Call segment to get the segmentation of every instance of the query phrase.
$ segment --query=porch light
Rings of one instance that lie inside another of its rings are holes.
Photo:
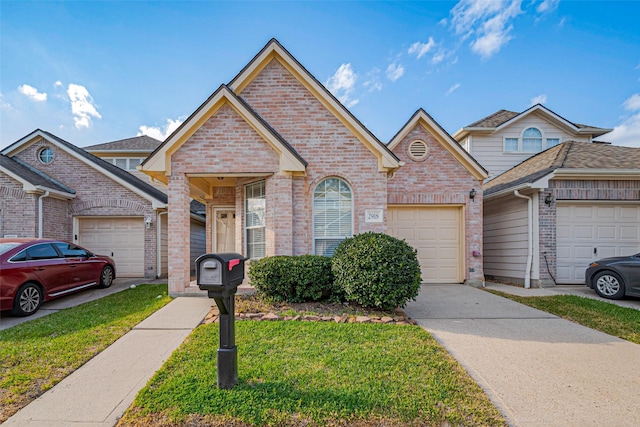
[[[153,221],[151,217],[146,217],[144,221],[145,223],[146,228],[149,229],[151,227],[152,221]]]
[[[469,196],[471,200],[475,200],[474,199],[476,195],[477,194],[475,189],[473,189],[469,192]]]
[[[544,202],[547,206],[550,206],[553,201],[553,197],[552,194],[549,194],[545,197]]]

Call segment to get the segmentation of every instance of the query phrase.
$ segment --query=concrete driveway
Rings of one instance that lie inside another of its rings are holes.
[[[467,371],[484,390],[512,426],[640,426],[640,415],[637,398],[640,394],[640,372],[637,368],[640,357],[640,346],[588,328],[473,287],[462,285],[422,285],[417,301],[408,304],[405,311],[433,336]]]
[[[0,330],[6,329],[21,323],[38,318],[63,309],[75,306],[107,296],[121,291],[131,286],[146,283],[166,283],[166,279],[157,279],[153,280],[141,278],[117,278],[114,282],[111,287],[104,289],[92,288],[43,303],[39,309],[34,315],[26,317],[12,317],[9,312],[0,312]]]

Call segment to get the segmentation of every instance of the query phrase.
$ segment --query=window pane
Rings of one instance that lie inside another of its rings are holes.
[[[67,243],[55,243],[55,245],[65,258],[66,257],[72,258],[79,257],[87,257],[88,255],[85,250],[74,245],[71,245]]]
[[[559,144],[559,138],[547,138],[547,148],[550,148]]]
[[[527,128],[523,133],[523,137],[526,138],[528,137],[533,138],[541,138],[542,136],[542,132],[535,128]]]
[[[542,138],[523,138],[523,144],[522,148],[523,152],[538,152],[542,150]]]
[[[245,186],[245,221],[247,256],[250,259],[258,259],[266,256],[266,244],[265,221],[266,208],[265,187],[265,181],[256,183]]]
[[[328,178],[319,183],[314,192],[313,209],[313,227],[315,243],[314,244],[314,253],[321,255],[333,254],[336,245],[346,237],[353,235],[353,218],[352,195],[351,189],[346,182],[338,178]]]
[[[28,257],[32,260],[38,260],[55,258],[59,258],[57,251],[49,244],[40,244],[31,247],[27,249]]]
[[[332,257],[336,247],[341,243],[343,239],[316,239],[315,244],[314,252],[316,255],[320,255]]]
[[[123,159],[119,158],[117,159],[115,159],[115,165],[120,168],[122,169],[126,169],[127,167],[127,159]]]
[[[131,159],[129,159],[129,170],[136,170],[136,166],[140,164],[141,163],[141,159],[133,158]]]
[[[505,138],[505,152],[517,152],[518,150],[518,138]]]

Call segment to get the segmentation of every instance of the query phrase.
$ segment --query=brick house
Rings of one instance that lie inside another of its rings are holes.
[[[94,252],[109,255],[115,259],[118,277],[139,277],[154,278],[167,273],[167,252],[166,225],[167,198],[166,193],[112,164],[48,132],[36,130],[3,150],[0,155],[0,236],[41,237],[60,239],[77,243]],[[204,218],[191,212],[191,219],[204,223]]]
[[[640,253],[640,148],[621,147],[603,143],[566,141],[534,156],[486,183],[484,190],[484,271],[487,279],[499,279],[528,286],[546,286],[556,284],[584,284],[585,270],[592,261],[606,257]]]
[[[188,205],[191,197],[206,205],[207,252],[238,252],[252,259],[274,255],[331,254],[339,242],[348,236],[368,231],[385,232],[404,239],[417,248],[424,282],[480,284],[483,278],[480,251],[482,247],[482,208],[481,183],[487,176],[486,171],[465,151],[423,110],[419,110],[387,145],[383,144],[286,50],[275,40],[271,40],[229,84],[223,84],[159,147],[140,166],[141,171],[168,186],[169,232],[169,293],[176,296],[190,291],[188,256],[183,250],[189,235]]]

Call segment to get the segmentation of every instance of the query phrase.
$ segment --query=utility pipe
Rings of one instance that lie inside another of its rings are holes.
[[[528,249],[526,268],[524,282],[524,287],[528,289],[531,285],[531,270],[533,258],[533,204],[532,197],[527,196],[520,194],[518,190],[514,190],[514,195],[519,198],[526,199],[527,201],[527,213],[528,211],[527,230]]]
[[[158,212],[157,217],[157,269],[156,276],[158,279],[161,275],[162,259],[162,252],[161,229],[161,215],[169,214],[167,210],[163,212]]]
[[[50,192],[49,191],[45,191],[45,193],[38,198],[38,238],[43,238],[43,199],[49,196]]]

